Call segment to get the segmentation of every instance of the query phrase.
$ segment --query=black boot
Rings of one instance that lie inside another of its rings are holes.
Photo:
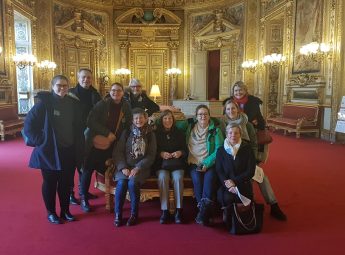
[[[62,211],[60,217],[65,220],[69,222],[75,221],[75,217],[71,214],[69,210],[65,210],[67,211]]]
[[[75,205],[79,205],[79,201],[78,200],[75,196],[73,189],[72,187],[70,195],[70,201],[69,199],[70,204]]]
[[[231,210],[229,206],[225,207],[222,208],[223,212],[223,221],[225,225],[228,230],[230,229],[232,224],[231,221]]]
[[[138,220],[138,219],[137,215],[133,214],[131,214],[129,219],[128,220],[126,225],[129,226],[133,226],[137,224]]]
[[[162,214],[160,218],[160,224],[167,224],[170,217],[170,214],[168,210],[162,210]]]
[[[48,213],[48,217],[47,217],[49,222],[53,224],[59,224],[63,223],[61,221],[56,214],[57,213]]]
[[[82,195],[81,198],[80,204],[83,211],[86,212],[90,212],[91,210],[88,200],[85,196]]]
[[[122,224],[122,215],[119,213],[115,213],[114,225],[117,227],[120,227]]]
[[[175,221],[175,223],[178,224],[182,224],[182,208],[177,208],[175,212],[175,217],[174,215]]]
[[[196,223],[203,225],[210,225],[210,220],[212,215],[213,207],[213,201],[210,200],[206,198],[203,198],[198,206],[199,208],[199,212],[197,215],[196,220],[195,218]]]
[[[282,211],[277,203],[271,205],[271,213],[270,211],[271,216],[277,219],[278,220],[282,221],[286,221],[287,219],[287,217]]]

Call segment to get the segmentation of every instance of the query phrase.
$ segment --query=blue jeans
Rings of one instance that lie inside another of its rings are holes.
[[[194,190],[194,194],[199,205],[201,199],[206,198],[213,201],[213,196],[215,191],[216,181],[216,176],[215,169],[212,167],[207,169],[207,171],[205,172],[196,171],[197,166],[196,165],[192,165],[190,170],[190,174],[193,182]]]
[[[131,214],[138,216],[138,212],[140,197],[140,183],[133,177],[129,179],[122,179],[118,180],[116,187],[115,196],[115,213],[118,214],[122,214],[122,211],[126,196],[127,190],[129,191],[131,207]]]

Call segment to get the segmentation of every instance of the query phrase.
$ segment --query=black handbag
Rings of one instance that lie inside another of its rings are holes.
[[[174,170],[184,169],[185,167],[185,163],[184,158],[181,157],[179,158],[163,159],[162,162],[161,169],[173,171]]]
[[[231,223],[231,227],[229,231],[231,234],[240,235],[258,233],[262,230],[263,220],[264,204],[257,204],[253,202],[249,205],[245,207],[242,203],[236,204],[238,203],[233,203],[232,210]]]

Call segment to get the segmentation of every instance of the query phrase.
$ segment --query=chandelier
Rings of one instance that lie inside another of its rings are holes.
[[[285,62],[286,58],[286,57],[281,54],[276,53],[272,53],[272,54],[264,56],[262,62],[266,65],[276,66],[281,65]]]
[[[311,60],[316,62],[320,62],[321,61],[327,56],[330,54],[331,46],[328,44],[315,42],[311,42],[311,43],[304,45],[300,48],[300,52],[306,60]]]
[[[18,54],[14,56],[13,55],[13,60],[16,66],[20,69],[22,69],[26,67],[27,66],[34,66],[36,64],[37,60],[35,56],[31,54]]]
[[[249,59],[249,60],[244,61],[241,66],[242,68],[251,72],[255,72],[257,70],[258,64],[259,64],[257,60],[253,60]]]
[[[166,73],[168,76],[172,76],[174,78],[178,75],[180,75],[182,73],[180,69],[178,68],[170,68],[168,69],[167,69]]]
[[[45,73],[49,71],[53,71],[57,66],[55,62],[52,62],[48,60],[45,60],[41,61],[41,62],[37,64],[37,67]]]
[[[131,74],[131,71],[129,69],[123,68],[119,68],[121,69],[116,69],[114,73],[116,73],[114,74],[122,77],[120,78],[124,78],[124,77]]]

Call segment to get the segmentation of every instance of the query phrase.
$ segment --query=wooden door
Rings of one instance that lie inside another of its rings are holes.
[[[161,94],[162,96],[157,98],[157,104],[168,104],[168,80],[165,74],[165,70],[167,69],[167,50],[160,50],[154,49],[150,50],[140,49],[130,49],[130,67],[132,71],[133,78],[137,78],[143,83],[143,88],[149,96],[152,85],[155,84],[159,85]]]
[[[70,80],[71,87],[72,86],[77,83],[77,73],[80,68],[88,68],[92,70],[93,74],[96,73],[92,69],[93,65],[93,60],[91,50],[90,48],[79,48],[67,47],[65,51],[66,60],[65,61],[65,67],[66,69],[64,73],[67,75]]]

